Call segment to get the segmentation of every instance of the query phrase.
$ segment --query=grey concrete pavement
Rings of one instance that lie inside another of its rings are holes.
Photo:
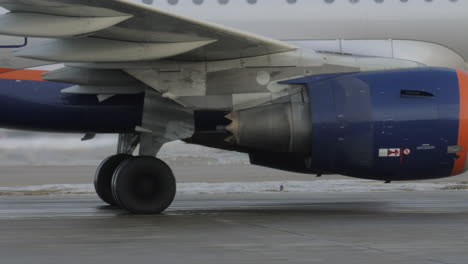
[[[29,196],[0,197],[0,263],[348,263],[457,263],[468,264],[468,191],[436,191],[431,192],[349,193],[294,194],[290,193],[215,195],[188,195],[178,196],[174,204],[163,216],[134,216],[117,209],[106,207],[93,195],[75,196]]]
[[[135,216],[118,209],[107,207],[94,195],[4,196],[0,196],[0,263],[163,263],[367,263],[455,263],[468,264],[468,191],[417,191],[375,192],[352,193],[278,193],[211,195],[179,195],[173,205],[163,216]],[[179,182],[196,182],[314,180],[314,176],[296,174],[243,165],[181,166],[173,166]],[[0,186],[51,184],[91,183],[95,167],[44,166],[19,167],[3,165],[0,169]],[[467,174],[461,176],[438,180],[436,182],[467,182]],[[328,176],[320,179],[341,179],[341,176]]]

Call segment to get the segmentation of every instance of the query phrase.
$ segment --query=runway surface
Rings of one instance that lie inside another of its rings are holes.
[[[104,206],[95,195],[19,196],[0,197],[0,263],[213,263],[397,263],[468,263],[468,191],[439,191],[423,192],[402,191],[398,192],[324,193],[282,193],[211,195],[179,195],[173,205],[163,216],[134,216],[117,209]]]

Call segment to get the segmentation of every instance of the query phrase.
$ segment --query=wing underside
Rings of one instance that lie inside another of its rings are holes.
[[[296,47],[285,43],[225,27],[176,15],[145,5],[122,0],[102,1],[70,0],[0,0],[0,5],[11,12],[0,17],[0,34],[8,35],[47,38],[54,39],[37,46],[29,47],[21,51],[16,55],[24,57],[52,61],[101,62],[156,60],[165,58],[174,57],[178,60],[191,61],[209,61],[252,57],[294,50]],[[109,46],[118,52],[114,53],[114,58],[108,54],[100,56]],[[64,51],[51,54],[44,54],[47,50]],[[63,55],[70,53],[77,53],[72,57]]]

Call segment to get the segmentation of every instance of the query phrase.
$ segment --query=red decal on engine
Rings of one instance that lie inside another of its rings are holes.
[[[400,149],[389,149],[388,152],[388,157],[399,157],[400,155]]]

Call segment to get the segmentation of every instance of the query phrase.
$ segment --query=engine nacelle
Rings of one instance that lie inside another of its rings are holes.
[[[416,69],[305,77],[287,82],[306,85],[309,102],[304,104],[296,103],[275,104],[236,112],[228,116],[234,122],[227,128],[235,135],[231,140],[252,153],[252,161],[261,160],[259,165],[268,166],[267,157],[273,156],[270,167],[277,167],[279,157],[284,153],[284,158],[291,158],[291,153],[295,153],[297,157],[306,157],[298,163],[303,165],[303,169],[294,164],[294,171],[307,171],[315,173],[335,173],[361,178],[385,180],[405,180],[437,178],[460,174],[467,169],[468,133],[468,76],[465,72],[436,68],[422,68]]]

